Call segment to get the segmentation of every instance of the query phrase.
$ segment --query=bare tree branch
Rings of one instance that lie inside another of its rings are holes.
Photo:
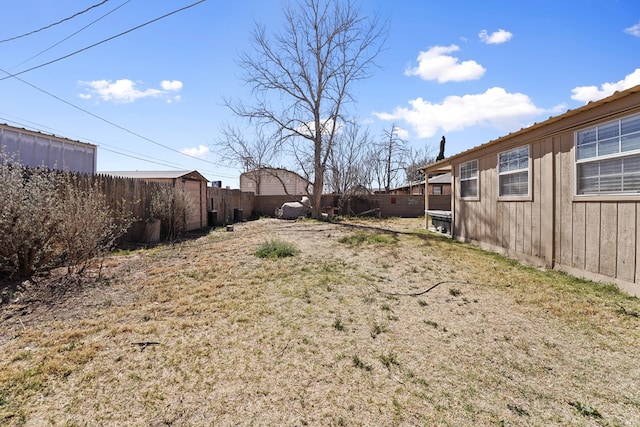
[[[242,79],[251,89],[252,99],[250,105],[239,101],[224,101],[233,113],[252,122],[259,127],[267,127],[280,135],[279,143],[288,143],[306,177],[313,181],[313,211],[315,218],[320,216],[320,203],[328,163],[342,125],[348,105],[354,101],[352,89],[355,82],[370,77],[376,67],[375,59],[382,49],[386,37],[387,25],[376,17],[365,17],[352,0],[304,0],[284,8],[285,26],[270,37],[264,26],[257,25],[252,34],[254,52],[241,55],[238,62],[243,71]],[[309,159],[313,166],[309,168]]]

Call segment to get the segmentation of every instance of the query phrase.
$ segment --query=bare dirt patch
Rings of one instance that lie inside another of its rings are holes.
[[[569,425],[640,425],[640,372],[637,366],[637,345],[640,340],[640,303],[605,286],[576,280],[554,272],[542,272],[426,232],[418,219],[371,220],[332,222],[262,220],[235,225],[235,232],[215,231],[198,239],[110,258],[104,275],[109,278],[49,299],[24,295],[0,309],[0,388],[0,423],[11,425]],[[259,244],[271,238],[294,243],[301,251],[296,257],[273,260],[253,256]],[[378,239],[358,239],[353,236],[385,236]]]

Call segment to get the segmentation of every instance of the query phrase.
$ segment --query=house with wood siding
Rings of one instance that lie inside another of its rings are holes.
[[[640,127],[640,86],[636,86],[497,139],[425,167],[425,175],[441,172],[451,172],[453,177],[451,196],[451,236],[461,241],[470,242],[531,264],[564,271],[570,274],[598,281],[615,283],[626,292],[640,296]],[[429,210],[429,199],[427,195],[424,209]]]

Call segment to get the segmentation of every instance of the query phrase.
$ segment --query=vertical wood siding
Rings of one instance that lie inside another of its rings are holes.
[[[631,200],[616,201],[611,199],[600,200],[596,197],[589,199],[574,199],[574,162],[573,131],[564,133],[559,137],[561,149],[556,156],[556,166],[559,178],[556,187],[557,220],[555,229],[556,261],[562,266],[631,283],[638,283],[640,277],[638,273],[637,251],[639,246],[638,237],[638,202]]]
[[[490,143],[462,154],[451,159],[454,195],[452,200],[454,237],[460,240],[471,241],[517,258],[576,273],[598,280],[612,279],[634,293],[640,295],[640,217],[640,197],[635,195],[587,197],[575,195],[575,132],[581,128],[636,114],[640,111],[640,91],[636,91],[625,97],[620,97],[573,114],[568,113],[565,117],[501,139],[499,143]],[[530,148],[531,199],[522,201],[498,201],[497,153],[528,144]],[[460,164],[474,160],[478,160],[479,188],[479,200],[462,200],[458,196],[460,189],[459,168]]]
[[[636,204],[622,203],[618,205],[618,227],[617,234],[619,237],[617,246],[618,250],[616,271],[619,279],[631,282],[635,282],[636,259],[637,231],[636,233],[637,219],[637,208]]]

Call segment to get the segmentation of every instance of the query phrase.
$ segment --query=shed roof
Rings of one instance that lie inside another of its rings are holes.
[[[284,168],[272,167],[263,167],[261,168],[255,169],[248,171],[242,173],[241,176],[250,176],[259,172],[263,172],[274,175],[275,173],[276,175],[280,172],[287,174],[292,175],[310,184],[313,183],[303,177],[299,174],[293,171]]]
[[[141,179],[174,179],[181,178],[206,181],[208,182],[208,179],[195,170],[190,171],[188,170],[177,170],[175,171],[98,171],[99,174],[126,178]]]
[[[438,175],[432,177],[428,179],[429,184],[451,184],[452,179],[452,175],[450,171],[446,173]]]
[[[579,108],[569,110],[562,114],[548,119],[544,122],[536,123],[530,126],[508,134],[486,143],[461,152],[455,155],[425,166],[423,170],[427,173],[431,173],[441,171],[451,171],[451,161],[459,157],[491,146],[500,144],[513,138],[560,121],[567,118],[575,116],[582,113],[633,94],[640,92],[640,85],[638,85],[623,91],[617,92],[610,96],[596,101],[592,101]]]

